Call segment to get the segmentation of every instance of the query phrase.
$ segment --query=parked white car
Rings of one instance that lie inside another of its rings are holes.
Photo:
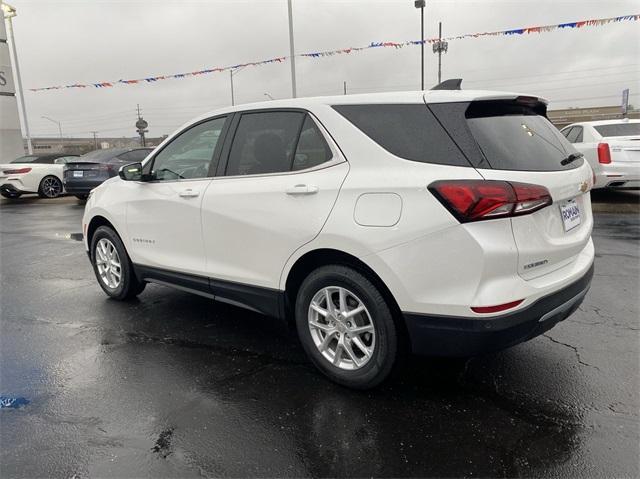
[[[43,155],[27,155],[14,160],[7,164],[0,164],[0,195],[6,198],[17,198],[26,193],[36,193],[45,198],[55,198],[63,194],[63,167],[67,161],[77,158],[78,155],[60,154],[47,154]]]
[[[576,310],[590,286],[593,270],[592,216],[589,191],[592,186],[592,170],[546,117],[546,100],[507,93],[472,91],[430,91],[285,100],[221,109],[186,124],[157,147],[144,162],[121,167],[120,174],[92,190],[82,219],[85,244],[99,284],[108,296],[122,300],[141,294],[146,282],[156,282],[295,322],[303,347],[315,365],[332,380],[358,389],[375,386],[389,374],[402,350],[431,355],[468,356],[507,347],[540,335]]]
[[[561,130],[562,134],[568,139],[579,152],[583,153],[594,171],[596,179],[595,188],[640,188],[640,120],[621,119],[617,120],[594,121],[571,124]]]

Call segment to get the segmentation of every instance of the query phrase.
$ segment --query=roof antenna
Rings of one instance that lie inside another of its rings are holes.
[[[462,79],[448,79],[431,88],[431,90],[461,90]]]

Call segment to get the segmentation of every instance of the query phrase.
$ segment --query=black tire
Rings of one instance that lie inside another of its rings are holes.
[[[110,297],[117,300],[127,300],[133,298],[141,293],[145,289],[146,283],[137,279],[134,272],[130,259],[122,242],[118,235],[111,227],[105,226],[101,226],[96,231],[91,239],[90,251],[91,255],[91,261],[98,283],[106,294]],[[97,256],[96,249],[101,239],[106,239],[114,246],[119,258],[120,268],[120,280],[116,287],[109,287],[101,277],[96,260]]]
[[[0,192],[0,195],[4,197],[5,198],[12,199],[16,199],[20,197],[21,195],[21,193],[12,193],[6,192],[2,191],[4,192]]]
[[[298,335],[305,351],[317,368],[336,383],[355,389],[368,389],[378,385],[387,378],[394,366],[398,353],[398,337],[391,309],[380,292],[373,283],[359,272],[349,267],[337,265],[329,265],[315,269],[303,282],[296,297],[295,316]],[[376,336],[373,352],[368,362],[358,369],[346,370],[333,365],[319,350],[312,337],[309,326],[308,319],[310,304],[315,295],[324,288],[333,286],[341,287],[356,295],[369,312]]]
[[[48,175],[43,178],[40,183],[38,190],[38,195],[42,198],[47,198],[52,199],[61,196],[64,190],[63,185],[60,179],[53,175]]]
[[[77,194],[75,195],[74,195],[77,199],[83,201],[87,199],[88,198],[88,194]]]

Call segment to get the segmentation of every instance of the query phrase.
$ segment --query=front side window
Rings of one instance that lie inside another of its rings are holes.
[[[163,150],[158,153],[153,161],[152,174],[155,180],[162,181],[170,181],[184,179],[204,178],[209,176],[210,167],[214,170],[217,165],[212,165],[214,153],[226,121],[226,116],[201,123],[183,132],[169,143]]]
[[[294,152],[299,134],[305,117],[305,113],[288,111],[272,111],[270,112],[246,113],[241,116],[233,141],[229,155],[226,176],[266,174],[291,171]]]

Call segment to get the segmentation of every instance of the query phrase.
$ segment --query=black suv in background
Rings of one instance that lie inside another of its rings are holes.
[[[90,191],[106,180],[117,175],[120,167],[124,165],[142,161],[154,149],[147,147],[138,148],[118,148],[95,150],[79,157],[76,161],[68,162],[64,168],[64,186],[66,191],[80,199],[86,199]]]

